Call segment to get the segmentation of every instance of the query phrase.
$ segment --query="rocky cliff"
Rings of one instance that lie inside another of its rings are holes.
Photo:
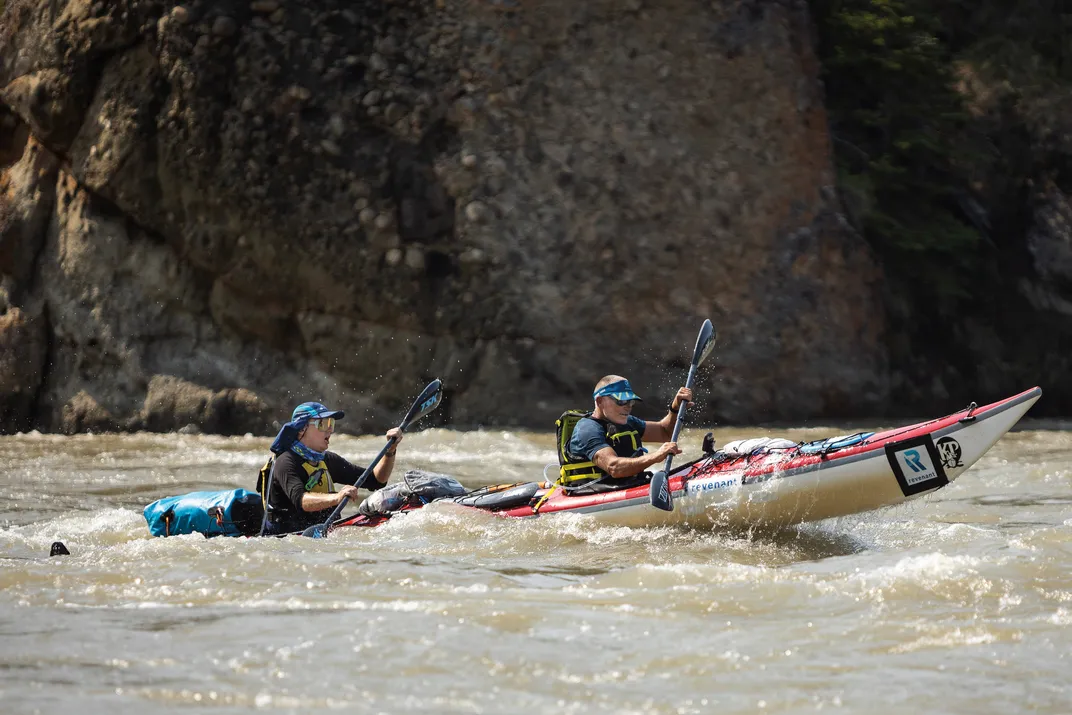
[[[209,431],[264,433],[298,401],[318,398],[351,411],[350,430],[390,425],[427,378],[441,376],[448,388],[440,419],[456,426],[521,424],[548,428],[562,408],[588,405],[591,385],[606,372],[626,373],[657,413],[684,377],[696,329],[709,316],[722,335],[714,365],[698,379],[699,419],[742,421],[846,416],[880,412],[887,389],[878,271],[863,242],[838,213],[827,126],[806,5],[799,0],[539,0],[445,0],[61,1],[8,0],[0,26],[0,429],[170,429],[192,424]]]

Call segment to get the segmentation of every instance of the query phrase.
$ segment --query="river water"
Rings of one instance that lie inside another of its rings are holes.
[[[516,521],[436,505],[373,529],[346,529],[325,539],[150,538],[140,509],[155,498],[194,490],[251,487],[270,440],[176,435],[81,436],[23,435],[0,438],[0,712],[11,713],[288,712],[334,709],[372,713],[972,713],[1072,713],[1072,432],[1028,426],[1003,438],[973,469],[948,487],[910,505],[772,532],[711,532],[597,527],[580,515]],[[399,451],[399,465],[453,473],[468,486],[533,479],[553,457],[553,434],[429,430],[408,436]],[[377,453],[381,439],[337,436],[331,448],[359,463]],[[842,429],[779,431],[792,439],[819,438]],[[698,453],[700,431],[685,432],[686,457]],[[721,429],[718,443],[763,432]],[[63,540],[72,555],[48,558],[52,541]]]

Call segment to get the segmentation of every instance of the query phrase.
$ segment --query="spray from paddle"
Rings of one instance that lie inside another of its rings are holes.
[[[717,335],[710,319],[704,321],[697,338],[691,365],[685,386],[691,390],[697,368],[703,363],[713,350]],[[651,505],[665,511],[674,511],[673,501],[668,482],[668,474],[670,470],[673,458],[672,454],[667,456],[663,470],[655,473],[650,482],[649,495]],[[676,442],[679,436],[687,406],[686,402],[682,401],[679,407],[677,418],[670,442]]]
[[[398,427],[400,431],[405,432],[408,427],[435,409],[440,403],[442,399],[442,382],[437,379],[429,383],[414,403]],[[324,538],[328,535],[331,525],[338,519],[349,500],[349,496],[345,496],[332,512],[324,523],[311,526],[303,531],[301,535],[313,538]],[[355,483],[355,487],[360,489],[375,467],[395,443],[396,439],[392,437],[387,442],[362,475]]]

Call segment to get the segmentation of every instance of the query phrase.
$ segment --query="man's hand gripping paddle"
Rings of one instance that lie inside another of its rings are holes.
[[[664,467],[652,477],[650,484],[649,498],[652,506],[665,511],[674,511],[673,502],[668,482],[668,474],[670,470],[673,458],[672,454],[667,456]],[[685,386],[691,389],[696,371],[713,350],[716,339],[716,332],[710,320],[705,320],[698,335],[690,368]],[[683,400],[679,407],[676,422],[670,442],[676,442],[679,436],[687,406]]]
[[[405,417],[398,427],[400,431],[405,432],[408,427],[432,411],[440,404],[442,397],[442,387],[440,379],[436,379],[428,385],[414,403]],[[328,534],[329,528],[340,515],[349,500],[347,495],[336,507],[324,523],[311,526],[301,532],[303,536],[314,538],[325,538]],[[391,438],[368,466],[362,475],[355,483],[355,488],[361,488],[365,481],[372,473],[376,466],[395,443],[395,438]]]

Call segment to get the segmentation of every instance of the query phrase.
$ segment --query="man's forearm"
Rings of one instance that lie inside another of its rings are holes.
[[[605,471],[613,478],[624,478],[637,475],[648,467],[662,460],[664,457],[657,453],[643,455],[629,458],[623,457],[616,457],[611,459],[605,467],[599,467]]]

